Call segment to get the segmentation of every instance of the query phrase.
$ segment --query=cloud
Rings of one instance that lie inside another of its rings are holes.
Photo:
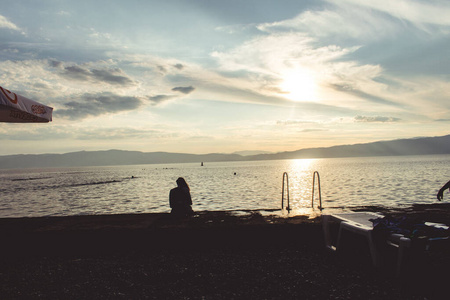
[[[197,135],[195,136],[190,136],[186,138],[186,140],[197,141],[214,141],[216,138],[212,136],[201,135]]]
[[[272,23],[266,23],[258,25],[258,29],[264,32],[275,34],[283,34],[289,32],[300,32],[311,39],[317,45],[327,43],[327,45],[341,45],[349,43],[378,40],[383,37],[392,36],[399,30],[394,21],[385,15],[378,13],[370,12],[359,7],[350,6],[346,8],[333,6],[315,11],[306,11],[291,19],[281,21]]]
[[[343,85],[335,84],[334,85],[330,85],[334,90],[346,93],[350,95],[353,95],[358,97],[359,98],[367,100],[374,103],[393,106],[397,107],[401,107],[405,105],[403,105],[393,101],[388,100],[382,97],[370,94],[352,87],[347,85]]]
[[[58,68],[62,67],[63,63],[61,61],[51,60],[48,62],[51,67]]]
[[[214,51],[211,56],[219,61],[221,68],[225,71],[242,71],[258,73],[262,76],[276,76],[288,64],[314,61],[311,56],[313,48],[308,44],[313,40],[304,34],[297,32],[289,33],[284,33],[274,34],[256,37],[227,52]]]
[[[93,77],[100,81],[107,82],[111,84],[125,85],[130,85],[134,84],[133,80],[132,80],[128,77],[120,75],[123,74],[123,71],[119,69],[105,70],[99,70],[95,69],[93,70],[92,71]]]
[[[135,85],[135,81],[134,81],[128,76],[119,68],[99,69],[90,69],[80,66],[74,65],[65,67],[61,73],[64,77],[80,81],[91,82],[102,82],[107,83],[113,85],[126,86],[130,86]],[[53,63],[52,62],[52,66],[59,67],[60,65]]]
[[[295,128],[304,127],[301,125],[309,126],[313,125],[320,126],[320,122],[304,120],[278,120],[277,122],[276,120],[276,125],[286,126]],[[329,131],[328,129],[318,128],[302,128],[304,129],[300,129],[296,132],[301,132],[305,133],[312,132],[320,132]]]
[[[184,67],[184,65],[180,63],[178,63],[174,65],[175,68],[179,70],[182,70]]]
[[[76,101],[74,100],[64,104],[65,108],[56,110],[54,114],[74,120],[75,120],[112,113],[118,113],[120,112],[134,110],[138,108],[142,105],[142,100],[136,97],[131,97],[121,96],[110,93],[104,93],[98,95],[86,94]]]
[[[49,137],[53,140],[63,140],[67,139],[82,140],[112,140],[135,139],[145,139],[159,137],[167,137],[172,133],[157,129],[159,130],[145,128],[121,126],[123,127],[80,127],[76,124],[70,124],[72,125],[48,126],[43,127],[41,126],[32,127],[28,126],[17,127],[17,126],[9,128],[8,130],[0,129],[0,140],[10,140],[25,141],[29,140],[36,141],[42,140]]]
[[[21,29],[13,23],[11,22],[5,17],[1,15],[0,16],[0,28],[2,28],[11,29],[16,31],[20,31]]]
[[[402,120],[399,118],[391,117],[375,116],[376,117],[361,116],[359,115],[354,118],[355,123],[356,122],[369,123],[387,123],[398,122]]]
[[[135,128],[121,127],[116,128],[98,128],[77,130],[77,131],[73,137],[79,140],[104,140],[141,139],[162,135],[164,134],[161,131],[153,130]]]
[[[317,123],[312,121],[298,120],[278,120],[277,122],[276,120],[276,125],[291,125],[304,124],[308,124]]]
[[[282,91],[277,85],[281,79],[279,78],[273,78],[274,72],[268,72],[269,67],[264,66],[255,66],[249,62],[248,58],[252,58],[252,53],[247,55],[238,48],[235,52],[216,53],[223,64],[219,69],[210,68],[190,62],[186,62],[172,59],[165,59],[156,57],[149,55],[129,55],[121,58],[129,62],[129,66],[140,70],[144,69],[147,77],[141,81],[149,83],[148,90],[152,91],[156,95],[154,100],[162,100],[161,96],[165,96],[167,89],[181,93],[191,93],[195,90],[197,98],[208,99],[215,101],[249,103],[281,105],[292,105],[292,101],[284,97],[287,93]],[[242,64],[242,72],[239,71],[240,67],[233,68],[226,64],[234,59],[239,60],[236,64]],[[196,84],[192,86],[179,86],[185,82],[192,82]],[[300,105],[310,107],[311,105],[315,108],[321,105],[303,103]],[[160,69],[163,65],[167,73],[161,74]],[[177,64],[183,65],[183,69],[173,68]],[[266,73],[253,72],[253,69],[263,70]],[[255,64],[263,63],[260,60],[254,60]],[[249,46],[248,49],[254,49],[254,47]],[[120,60],[119,55],[115,60]],[[333,105],[333,109],[339,109]],[[287,40],[285,45],[290,44]],[[362,73],[368,70],[361,70]],[[324,105],[321,110],[325,109]],[[332,51],[340,51],[336,49]]]
[[[421,1],[399,0],[394,3],[389,0],[369,0],[365,1],[355,0],[346,0],[340,1],[324,0],[330,4],[323,5],[321,10],[306,10],[293,18],[276,22],[259,24],[256,28],[267,33],[278,34],[286,32],[302,32],[315,39],[316,44],[324,43],[322,39],[326,38],[325,42],[340,45],[357,42],[363,44],[372,43],[385,38],[394,38],[398,35],[410,29],[431,33],[440,31],[440,26],[446,27],[450,25],[450,20],[448,16],[450,12],[450,5],[444,1],[437,3]]]
[[[414,23],[441,25],[450,26],[450,20],[448,16],[450,15],[450,4],[445,1],[426,1],[396,0],[395,2],[388,0],[370,0],[366,1],[352,0],[343,0],[338,2],[329,0],[330,3],[347,4],[364,7],[382,12],[390,15],[394,17]]]
[[[437,81],[446,72],[443,68],[447,59],[446,53],[450,20],[448,17],[450,4],[443,5],[443,12],[439,12],[440,3],[430,3],[423,1],[405,1],[401,0],[391,7],[388,1],[359,1],[355,0],[331,1],[317,9],[305,10],[294,18],[277,22],[258,24],[257,28],[263,33],[230,50],[213,52],[212,57],[217,59],[222,71],[239,73],[242,79],[261,81],[265,80],[273,95],[289,98],[289,95],[277,92],[277,85],[283,84],[288,75],[296,70],[305,70],[316,78],[318,97],[317,102],[360,110],[362,107],[374,111],[384,111],[383,106],[390,106],[397,110],[410,111],[427,98],[436,98],[447,88],[430,88],[429,95],[424,95],[424,90],[415,90],[414,86],[423,86],[420,82],[426,80]],[[434,12],[438,18],[433,21],[433,14],[422,15],[421,11]],[[430,106],[420,112],[430,114]],[[423,53],[433,52],[424,59]],[[431,76],[427,78],[423,76],[425,71]]]
[[[308,129],[303,129],[298,132],[306,132],[304,133],[311,132],[321,132],[330,131],[327,129],[320,129],[310,128],[306,128]]]
[[[379,79],[383,77],[383,68],[378,65],[361,63],[351,59],[351,54],[358,50],[359,46],[342,47],[334,45],[329,45],[317,47],[316,38],[299,31],[292,30],[292,32],[279,32],[257,37],[227,52],[215,52],[211,55],[217,59],[224,71],[239,73],[239,81],[249,83],[245,90],[251,90],[258,93],[281,98],[289,99],[291,91],[287,91],[280,88],[285,82],[298,82],[299,87],[302,83],[301,76],[305,76],[307,85],[313,84],[316,97],[315,102],[333,106],[351,108],[364,102],[372,102],[380,105],[399,106],[396,101],[386,97],[387,84]],[[341,96],[339,100],[335,97],[337,90],[353,97]]]
[[[157,65],[157,69],[162,73],[165,74],[167,71],[166,67],[165,67],[161,65],[159,65],[158,67]]]
[[[69,78],[83,81],[87,81],[91,75],[91,73],[86,69],[76,66],[69,66],[64,68],[64,72],[63,75],[69,77]]]
[[[30,141],[41,141],[49,138],[50,137],[53,139],[63,139],[71,136],[74,131],[68,132],[61,130],[61,127],[51,126],[35,126],[37,127],[29,126],[15,126],[13,127],[0,129],[0,140]]]
[[[173,91],[179,92],[184,94],[188,94],[194,91],[195,89],[194,87],[190,86],[186,87],[178,87],[172,88],[172,92]]]
[[[191,78],[178,78],[174,81],[172,76],[161,76],[156,73],[155,67],[147,67],[138,79],[127,72],[134,74],[141,71],[142,66],[136,66],[133,62],[141,59],[132,60],[128,59],[124,61],[118,59],[87,62],[83,64],[76,64],[55,59],[38,60],[6,61],[0,62],[0,67],[5,75],[1,76],[3,86],[31,99],[45,103],[55,108],[55,114],[58,108],[65,117],[75,117],[75,113],[66,104],[72,102],[83,102],[84,97],[79,95],[103,95],[107,92],[119,95],[127,95],[138,99],[145,105],[159,105],[177,97],[182,93],[192,92],[195,88],[180,86],[177,94],[170,90],[181,80],[191,80]],[[172,66],[177,62],[169,61],[164,64],[174,70],[179,70]],[[80,103],[73,105],[78,107]]]
[[[55,14],[62,16],[68,16],[71,14],[69,12],[61,10],[62,11],[60,11]]]
[[[167,101],[174,98],[174,96],[166,95],[157,95],[153,96],[148,96],[147,98],[152,104],[157,105],[159,104]]]

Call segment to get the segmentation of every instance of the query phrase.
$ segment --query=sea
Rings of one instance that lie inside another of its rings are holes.
[[[436,195],[440,187],[450,179],[450,155],[426,156],[408,156],[310,159],[222,162],[189,163],[175,164],[154,164],[117,166],[28,169],[0,169],[0,218],[111,214],[156,213],[170,212],[168,197],[170,189],[175,187],[177,177],[184,177],[190,186],[194,211],[235,211],[258,210],[284,214],[289,199],[290,214],[313,214],[320,211],[317,207],[321,205],[324,212],[360,206],[378,206],[395,207],[437,202]],[[445,193],[444,202],[450,201],[450,194]]]

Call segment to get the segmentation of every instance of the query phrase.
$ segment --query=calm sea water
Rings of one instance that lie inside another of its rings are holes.
[[[0,217],[59,216],[68,215],[169,212],[168,198],[169,190],[175,186],[175,180],[181,176],[189,183],[194,204],[193,209],[197,211],[212,210],[281,209],[282,180],[284,171],[289,175],[290,197],[291,207],[298,212],[309,209],[311,204],[313,173],[317,170],[320,175],[322,198],[322,204],[327,209],[366,205],[403,206],[418,203],[432,203],[437,201],[435,196],[439,188],[450,179],[450,155],[432,156],[381,157],[367,158],[311,159],[241,162],[206,163],[203,167],[199,164],[172,164],[40,169],[0,170]],[[445,194],[444,200],[449,201],[450,194]],[[318,195],[316,185],[316,200]]]

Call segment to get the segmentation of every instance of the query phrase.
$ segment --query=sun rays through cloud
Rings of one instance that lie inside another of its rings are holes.
[[[241,151],[245,150],[286,151],[300,148],[423,136],[447,135],[450,116],[450,82],[448,49],[450,45],[449,4],[444,1],[401,0],[393,4],[386,0],[360,2],[355,0],[333,1],[238,1],[226,4],[222,1],[130,1],[125,4],[118,1],[105,5],[106,1],[60,1],[54,6],[46,2],[6,0],[0,13],[0,86],[53,107],[55,118],[49,128],[41,131],[27,126],[6,124],[0,128],[0,138],[7,147],[0,148],[0,155],[27,152],[60,152],[70,150],[122,148],[129,150],[178,152],[181,144],[185,152],[196,153]],[[80,138],[87,132],[108,132],[100,140]]]
[[[315,102],[319,101],[318,96],[318,86],[317,82],[316,77],[313,72],[306,70],[308,69],[297,68],[297,69],[288,71],[283,75],[283,79],[281,85],[280,83],[280,88],[286,98],[294,101],[298,101]]]

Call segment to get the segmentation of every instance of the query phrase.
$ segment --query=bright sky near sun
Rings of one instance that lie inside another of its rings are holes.
[[[342,0],[338,1],[262,0],[126,0],[40,0],[3,0],[0,9],[0,86],[54,108],[53,122],[46,124],[16,124],[0,123],[0,155],[27,153],[60,153],[83,150],[106,150],[110,149],[196,153],[227,153],[246,150],[261,150],[275,152],[404,138],[450,134],[450,2],[445,0]]]

